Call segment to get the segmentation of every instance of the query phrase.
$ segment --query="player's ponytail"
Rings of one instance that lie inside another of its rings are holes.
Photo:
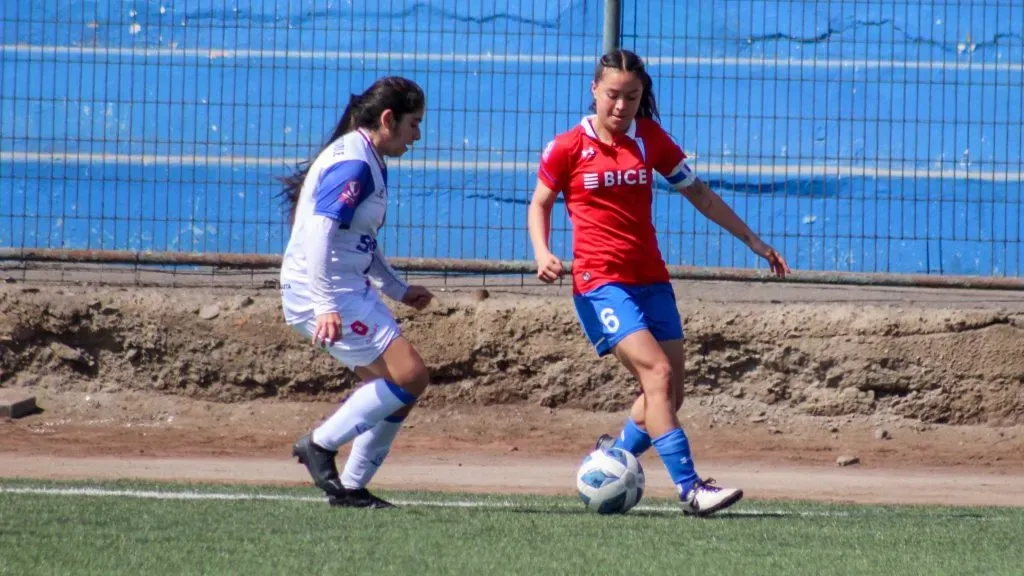
[[[354,118],[358,116],[360,105],[363,99],[362,95],[352,94],[340,120],[331,136],[331,140],[338,138],[348,131],[355,129],[352,125]]]
[[[641,95],[640,105],[638,109],[637,117],[642,118],[649,118],[660,122],[660,116],[653,91],[653,81],[643,65],[641,65],[636,72],[641,78],[643,86],[643,91]]]
[[[339,121],[318,154],[329,145],[347,133],[360,128],[375,130],[380,129],[380,118],[385,110],[391,109],[397,123],[407,114],[422,111],[425,105],[425,96],[421,88],[413,81],[400,77],[386,77],[378,80],[361,94],[352,94]],[[289,208],[289,221],[292,222],[300,193],[313,160],[306,160],[299,163],[292,175],[276,178],[284,185],[280,195]]]
[[[620,49],[604,54],[600,59],[595,70],[594,81],[599,83],[606,69],[613,69],[636,74],[641,80],[643,88],[636,118],[648,118],[660,121],[660,116],[653,91],[653,82],[645,67],[643,60],[635,53],[628,50]]]

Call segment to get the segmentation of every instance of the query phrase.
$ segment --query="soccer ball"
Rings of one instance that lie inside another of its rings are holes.
[[[641,500],[645,485],[644,471],[636,457],[628,451],[618,448],[596,449],[584,459],[577,473],[577,489],[580,498],[587,508],[601,514],[621,514],[630,510]]]

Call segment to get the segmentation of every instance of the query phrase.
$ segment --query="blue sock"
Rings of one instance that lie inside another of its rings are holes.
[[[640,456],[651,447],[651,439],[648,432],[638,427],[630,416],[626,422],[621,433],[615,442],[614,447],[620,448],[632,453],[634,456]]]
[[[676,428],[653,440],[653,444],[671,477],[672,481],[678,488],[681,495],[686,494],[699,478],[695,470],[687,437],[681,428]]]

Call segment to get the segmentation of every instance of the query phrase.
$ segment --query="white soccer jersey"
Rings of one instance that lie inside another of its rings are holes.
[[[375,304],[367,297],[371,279],[376,280],[385,294],[394,299],[401,299],[407,287],[389,266],[377,246],[377,233],[385,221],[388,196],[386,186],[387,168],[363,131],[356,130],[346,134],[331,144],[315,159],[308,172],[298,199],[290,238],[284,255],[280,278],[286,323],[295,324],[327,312],[338,312],[345,316],[359,315]]]

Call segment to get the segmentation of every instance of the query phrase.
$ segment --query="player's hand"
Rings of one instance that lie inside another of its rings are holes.
[[[434,296],[426,287],[417,285],[410,285],[402,299],[403,303],[417,310],[422,310],[428,306],[432,300]]]
[[[537,264],[538,268],[537,275],[538,279],[546,283],[552,283],[558,280],[564,273],[564,267],[560,259],[550,252],[537,258]]]
[[[336,312],[331,312],[317,315],[315,330],[312,339],[313,346],[328,346],[332,344],[340,338],[342,334],[341,327],[341,316]]]
[[[785,278],[791,271],[784,258],[774,249],[769,245],[760,241],[752,246],[752,250],[767,261],[773,274],[780,278]]]

